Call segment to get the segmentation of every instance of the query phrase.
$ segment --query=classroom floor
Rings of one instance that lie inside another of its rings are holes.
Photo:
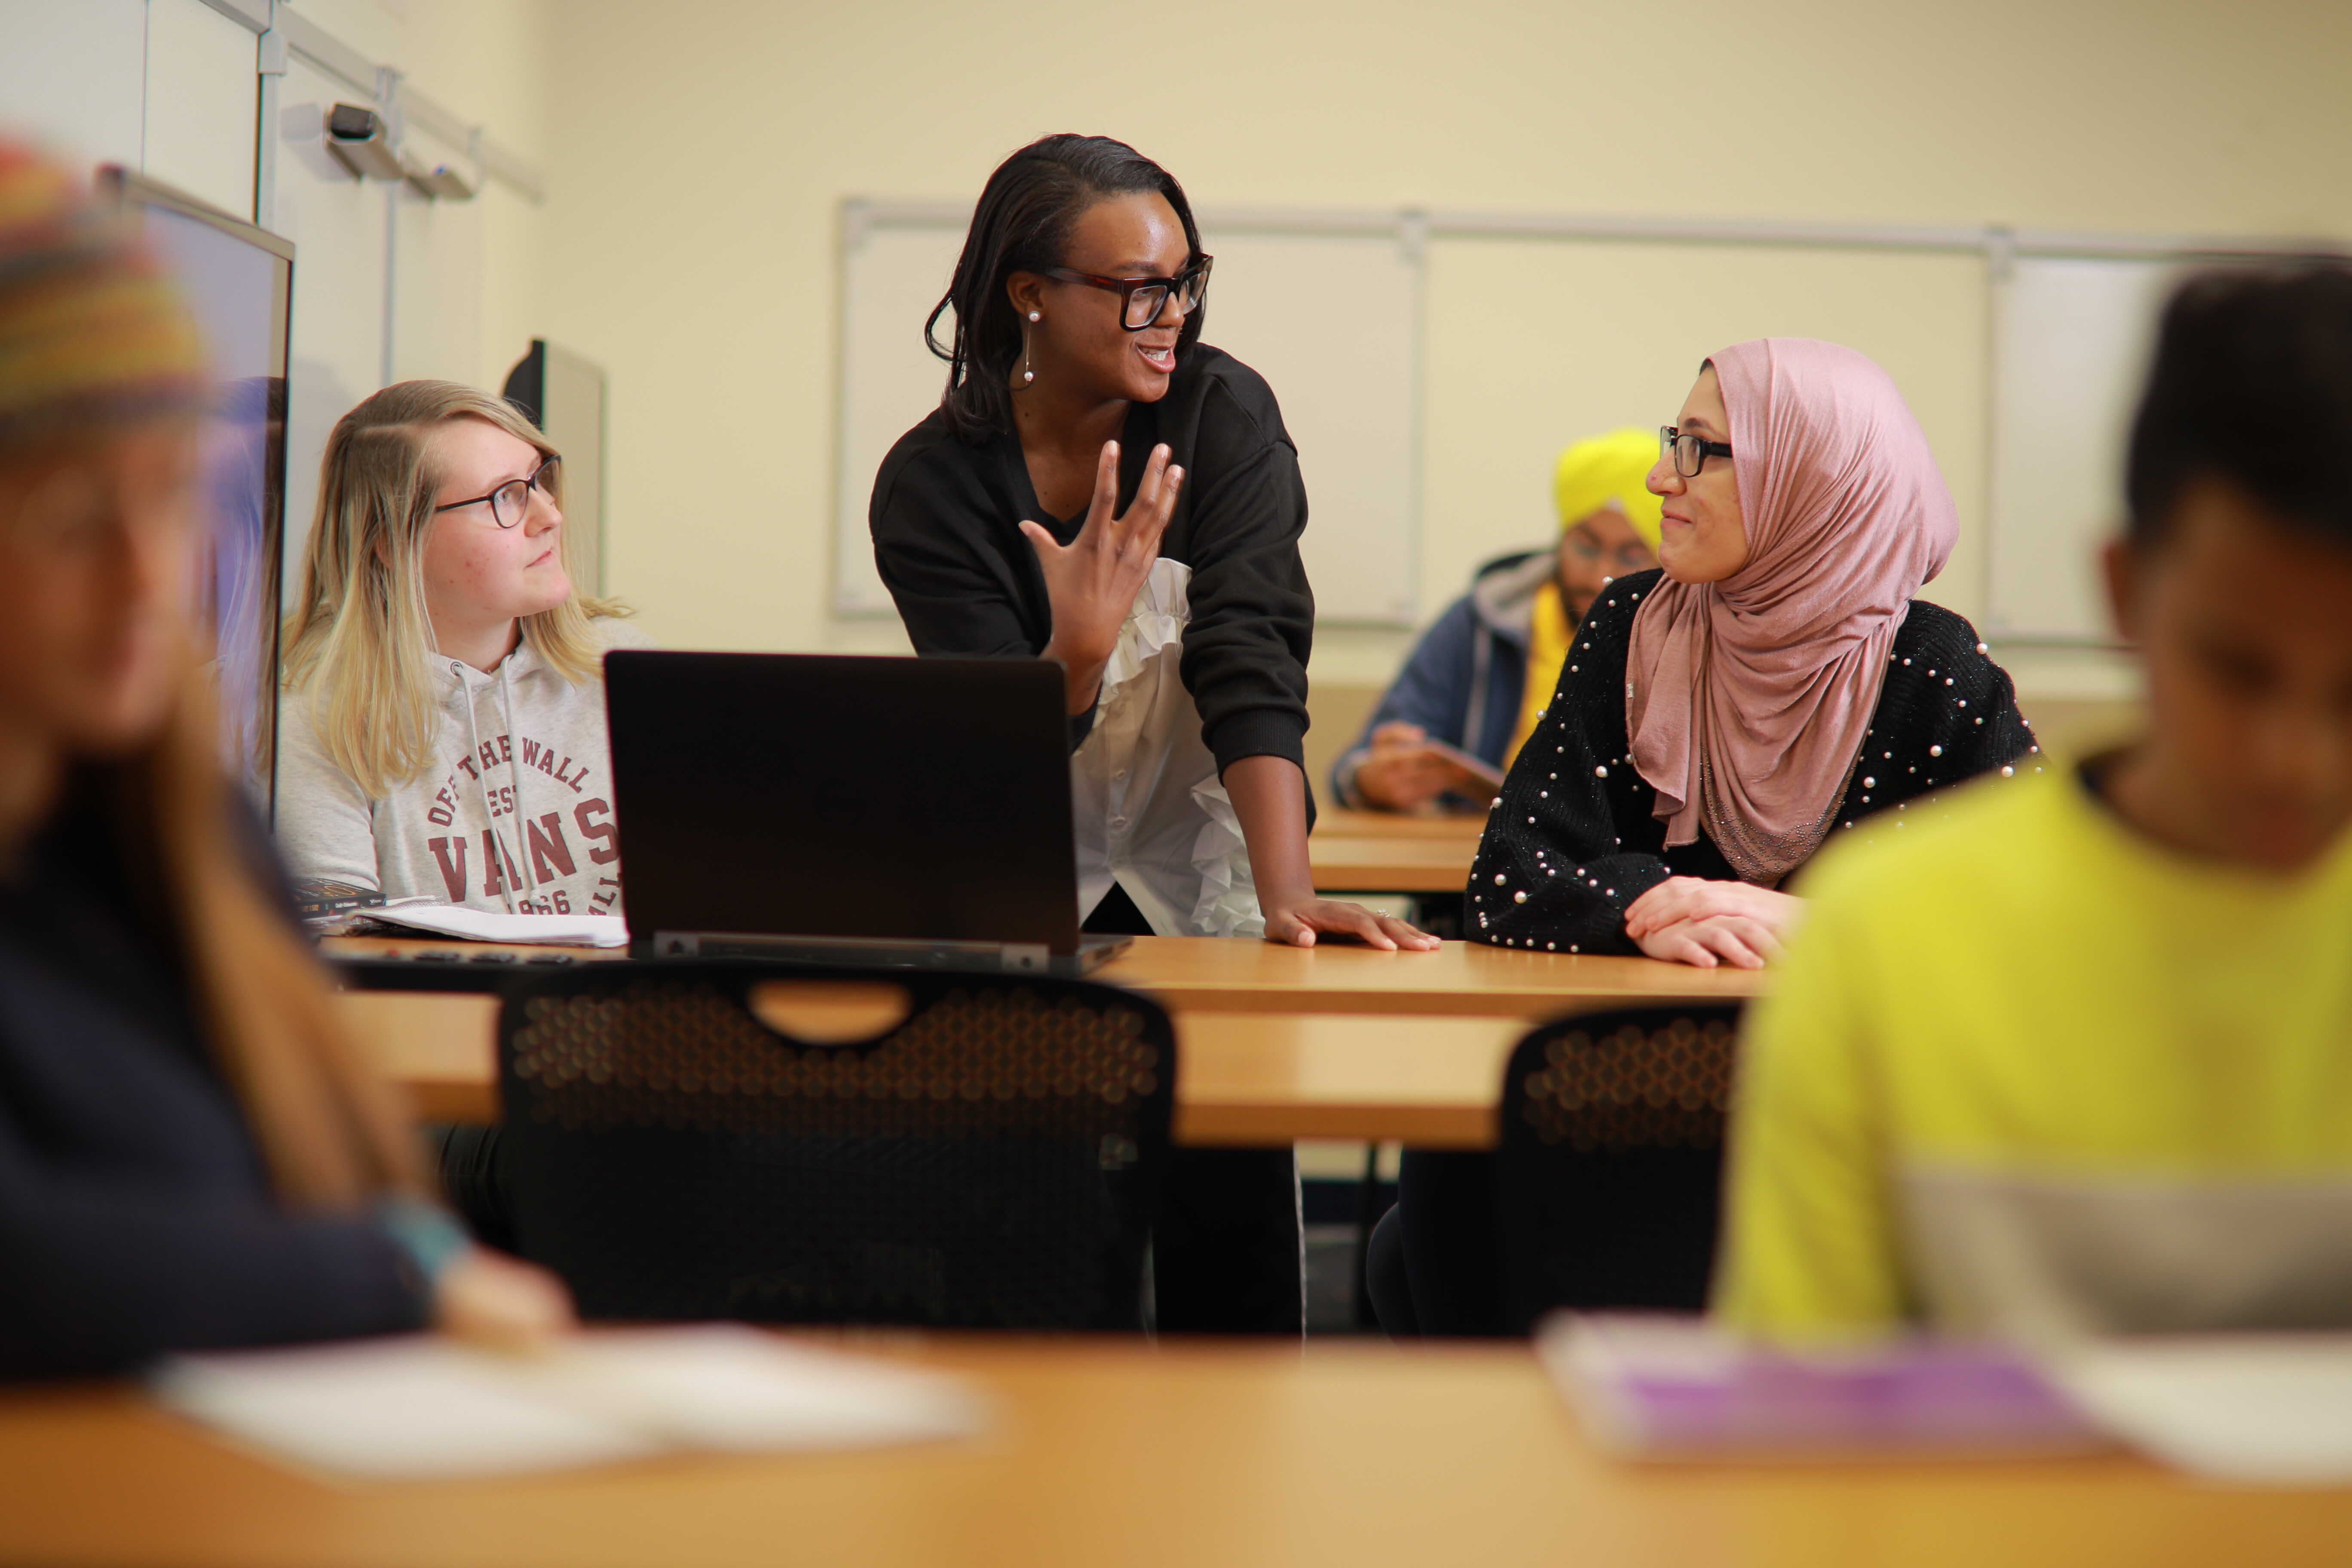
[[[1349,1334],[1371,1331],[1358,1328],[1355,1319],[1358,1281],[1355,1275],[1358,1236],[1353,1224],[1309,1224],[1305,1230],[1307,1280],[1306,1302],[1307,1330],[1309,1334]]]

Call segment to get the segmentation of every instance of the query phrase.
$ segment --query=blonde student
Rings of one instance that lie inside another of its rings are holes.
[[[623,900],[600,668],[606,649],[642,643],[614,604],[583,595],[572,576],[561,502],[561,457],[504,401],[446,381],[395,384],[370,396],[339,420],[328,441],[299,603],[286,626],[277,805],[278,841],[301,889],[315,896],[373,891],[508,912],[615,914]]]
[[[2352,496],[2340,468],[2352,445],[2352,269],[2328,268],[2210,275],[2187,282],[2168,306],[2127,452],[2126,531],[2105,557],[2116,627],[2147,671],[2147,712],[2141,738],[2107,754],[1958,793],[1936,820],[1834,849],[1807,885],[1813,910],[1743,1040],[1717,1311],[1740,1328],[1787,1340],[1874,1332],[1909,1324],[2035,1341],[2084,1334],[2352,1327]]]
[[[120,1373],[169,1351],[310,1341],[439,1327],[498,1340],[530,1339],[572,1321],[562,1287],[540,1270],[478,1248],[428,1195],[413,1127],[340,1028],[326,984],[292,921],[260,828],[222,766],[216,718],[190,626],[201,556],[199,426],[209,396],[194,326],[150,255],[53,164],[0,142],[0,1380]]]

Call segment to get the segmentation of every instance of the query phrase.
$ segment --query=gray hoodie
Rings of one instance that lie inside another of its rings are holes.
[[[434,658],[431,675],[439,701],[438,736],[428,766],[383,798],[372,799],[325,754],[312,723],[311,690],[289,691],[281,703],[275,824],[278,847],[298,886],[380,890],[387,900],[415,896],[501,912],[619,914],[621,888],[602,679],[572,683],[525,644],[488,674],[446,656]],[[591,624],[600,649],[646,646],[644,636],[618,619],[601,617]]]

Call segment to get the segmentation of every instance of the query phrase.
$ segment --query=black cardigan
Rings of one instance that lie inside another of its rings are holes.
[[[1492,809],[1468,884],[1465,925],[1472,941],[1565,952],[1636,953],[1639,947],[1623,933],[1623,912],[1639,895],[1672,875],[1737,880],[1737,874],[1705,832],[1690,845],[1664,847],[1665,825],[1654,816],[1657,794],[1630,763],[1626,712],[1626,666],[1632,621],[1640,599],[1663,575],[1654,570],[1617,579],[1580,626],[1550,706],[1520,752]],[[1989,658],[1968,620],[1940,606],[1915,599],[1895,639],[1881,695],[1832,835],[1874,816],[1895,811],[1928,791],[2009,764],[2038,750],[2004,671]]]
[[[138,882],[153,869],[125,866],[85,778],[59,818],[29,843],[18,876],[0,881],[0,1379],[97,1374],[125,1370],[162,1352],[383,1333],[422,1328],[426,1310],[419,1281],[383,1230],[370,1215],[287,1212],[273,1198],[256,1145],[202,1041],[188,983],[145,914]]]
[[[1165,443],[1186,475],[1160,552],[1191,567],[1190,612],[1179,668],[1220,770],[1250,754],[1280,754],[1301,765],[1314,602],[1297,551],[1307,508],[1296,453],[1269,386],[1252,370],[1222,351],[1199,343],[1185,352],[1161,400],[1131,405],[1121,436],[1120,511],[1130,505],[1153,446]],[[898,439],[879,467],[868,510],[877,563],[919,654],[1032,658],[1043,652],[1053,629],[1045,578],[1019,521],[1037,521],[1067,545],[1085,520],[1048,517],[1035,497],[1017,437],[1008,432],[977,447],[958,440],[937,411]]]

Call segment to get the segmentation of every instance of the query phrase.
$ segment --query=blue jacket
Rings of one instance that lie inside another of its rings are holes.
[[[1379,725],[1398,721],[1417,724],[1433,739],[1446,742],[1500,767],[1523,701],[1528,649],[1536,593],[1556,574],[1556,552],[1549,548],[1505,555],[1480,567],[1469,592],[1453,603],[1423,635],[1352,747],[1335,763],[1330,781],[1333,796],[1344,805],[1361,809],[1365,804],[1354,788],[1354,775]],[[1448,796],[1446,805],[1467,805]]]

